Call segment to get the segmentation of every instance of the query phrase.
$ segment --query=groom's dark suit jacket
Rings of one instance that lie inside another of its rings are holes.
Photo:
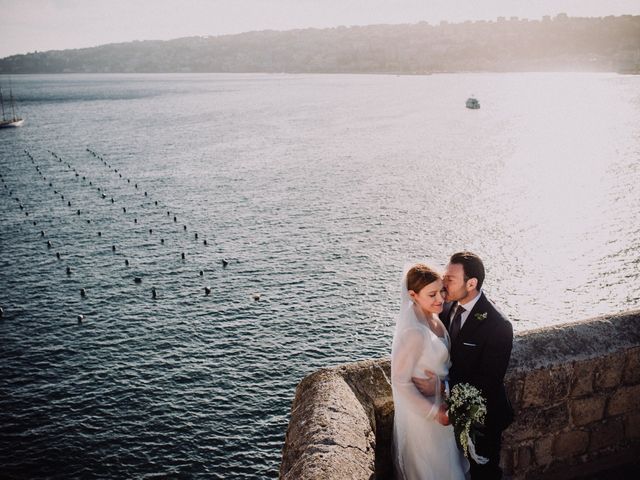
[[[510,357],[513,340],[512,325],[482,292],[480,297],[466,319],[463,326],[451,348],[451,366],[449,374],[451,388],[458,383],[470,383],[482,391],[487,400],[487,415],[484,427],[496,431],[504,430],[513,420],[513,411],[507,396],[503,381]],[[456,302],[446,303],[440,318],[449,330],[450,314]]]

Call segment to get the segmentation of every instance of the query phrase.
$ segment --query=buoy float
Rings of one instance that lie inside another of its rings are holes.
[[[200,276],[203,276],[204,275],[204,271],[202,270],[200,270],[199,273]]]
[[[125,259],[125,266],[129,266],[129,260],[127,259]]]
[[[57,259],[61,259],[61,256],[59,252],[56,252],[56,255]]]
[[[227,260],[223,259],[222,258],[222,262],[221,260],[223,267],[224,268],[226,268],[229,263]]]
[[[142,283],[142,278],[140,277],[135,277],[134,280],[135,283],[138,284]]]
[[[82,323],[84,319],[84,315],[80,314],[77,318],[78,324],[81,324]]]
[[[83,288],[81,288],[80,291],[81,297],[86,297],[86,290]]]
[[[47,243],[47,247],[50,248],[52,247],[51,241],[48,240]]]
[[[254,293],[253,296],[253,300],[255,301],[259,301],[261,297],[261,294],[257,293]]]
[[[211,288],[207,286],[207,287],[204,288],[205,291],[205,295],[209,296],[211,292]]]
[[[185,257],[185,255],[184,251],[181,255],[181,257],[184,261]]]
[[[67,265],[66,270],[67,275],[70,275],[71,273],[71,271],[70,266],[69,268]]]
[[[157,298],[157,292],[155,287],[153,287],[152,290],[152,298],[155,299]]]
[[[116,246],[114,245],[112,245],[112,251],[115,252],[116,250]]]

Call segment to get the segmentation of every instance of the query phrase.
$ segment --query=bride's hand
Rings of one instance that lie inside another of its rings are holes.
[[[450,424],[449,418],[447,412],[446,406],[443,403],[439,408],[436,418],[437,422],[441,424],[442,425],[446,426]]]

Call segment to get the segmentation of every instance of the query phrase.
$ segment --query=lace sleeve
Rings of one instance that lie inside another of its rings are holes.
[[[427,346],[424,334],[420,329],[412,328],[404,331],[395,341],[392,357],[392,382],[394,397],[398,397],[396,401],[401,400],[405,407],[418,414],[430,419],[435,419],[439,406],[440,381],[436,381],[436,395],[428,397],[423,396],[417,389],[411,380],[416,365],[423,351]]]

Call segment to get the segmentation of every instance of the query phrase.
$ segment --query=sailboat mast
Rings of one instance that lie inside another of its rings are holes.
[[[2,90],[0,86],[0,104],[2,112],[2,121],[5,121],[6,119],[5,117],[4,102],[2,94]]]
[[[10,102],[12,113],[12,119],[14,122],[17,118],[15,112],[15,106],[14,99],[12,95],[12,91],[10,88]]]

